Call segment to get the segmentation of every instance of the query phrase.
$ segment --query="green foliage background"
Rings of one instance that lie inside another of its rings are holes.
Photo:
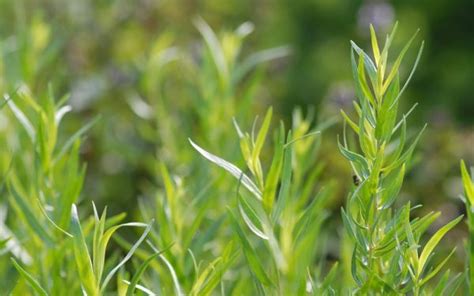
[[[136,118],[126,101],[132,96],[137,95],[147,100],[155,99],[137,87],[143,79],[143,72],[154,46],[176,46],[192,58],[198,55],[201,39],[191,19],[200,15],[217,31],[232,30],[245,21],[251,21],[256,29],[244,46],[244,52],[284,45],[292,46],[292,54],[288,57],[266,66],[258,95],[253,101],[255,115],[267,105],[274,105],[283,118],[288,118],[294,106],[315,106],[317,114],[324,114],[351,102],[351,87],[348,48],[348,39],[368,40],[368,23],[374,20],[380,23],[378,31],[386,33],[396,19],[401,23],[398,42],[402,42],[417,28],[421,28],[420,36],[426,43],[424,54],[418,71],[407,94],[406,106],[416,101],[421,104],[416,117],[420,124],[429,120],[436,128],[425,140],[425,164],[419,168],[420,179],[415,187],[432,199],[443,200],[439,193],[449,193],[441,183],[451,181],[447,176],[455,172],[455,165],[447,161],[451,158],[472,158],[472,152],[462,148],[470,146],[455,143],[472,143],[473,103],[470,81],[473,75],[473,43],[469,37],[472,24],[470,13],[471,1],[416,1],[302,1],[179,1],[92,1],[65,2],[61,1],[5,1],[0,1],[0,34],[2,41],[4,79],[14,86],[16,81],[26,81],[34,93],[44,90],[50,81],[58,94],[71,93],[76,115],[72,126],[82,123],[81,118],[100,113],[104,119],[100,127],[93,131],[89,138],[93,150],[83,153],[89,164],[87,188],[89,193],[101,200],[112,200],[124,205],[139,194],[138,184],[146,175],[136,156],[150,153],[150,145],[138,136]],[[167,84],[180,86],[168,91],[177,104],[184,104],[190,95],[183,93],[187,84],[183,66],[179,65],[164,75]],[[31,41],[20,37],[28,31],[37,35],[33,52],[19,54],[16,46],[31,47]],[[117,163],[112,171],[103,168],[108,160]],[[95,183],[96,175],[100,174],[100,182]]]

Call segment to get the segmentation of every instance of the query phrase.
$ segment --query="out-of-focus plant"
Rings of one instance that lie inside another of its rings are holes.
[[[152,226],[140,223],[130,223],[118,224],[126,215],[119,215],[106,220],[105,210],[101,218],[96,215],[81,226],[75,204],[79,202],[79,197],[84,180],[85,166],[80,164],[79,155],[80,139],[95,121],[91,121],[67,139],[61,140],[58,136],[59,128],[64,116],[72,109],[66,104],[67,96],[56,102],[51,91],[46,96],[36,100],[24,85],[11,97],[6,94],[4,103],[8,106],[12,115],[7,120],[8,128],[4,129],[1,136],[6,148],[2,153],[2,162],[7,159],[10,163],[4,172],[3,189],[7,188],[8,204],[3,200],[1,204],[3,211],[0,232],[2,243],[2,253],[10,255],[0,257],[2,291],[15,294],[28,295],[31,287],[34,295],[62,295],[66,293],[79,294],[83,291],[87,295],[103,295],[112,278],[129,259],[148,233]],[[114,267],[115,258],[105,254],[108,243],[115,231],[124,226],[147,227],[138,242],[132,246],[125,257]],[[92,240],[92,253],[87,246]],[[11,264],[4,265],[10,256]]]
[[[263,169],[261,152],[270,129],[272,109],[269,109],[258,131],[254,126],[251,133],[243,132],[234,120],[235,126],[240,139],[240,148],[249,172],[245,172],[233,164],[208,152],[190,140],[194,148],[204,157],[230,173],[237,181],[236,204],[229,199],[229,219],[239,241],[245,261],[238,261],[239,272],[230,285],[233,294],[299,294],[308,292],[317,295],[334,293],[333,278],[336,274],[337,264],[325,278],[321,273],[325,262],[323,254],[324,240],[318,239],[325,236],[321,226],[327,217],[325,208],[332,191],[333,183],[322,187],[316,185],[318,177],[322,170],[322,165],[315,165],[316,150],[320,143],[320,133],[315,130],[310,130],[310,121],[302,118],[299,112],[295,113],[293,131],[286,132],[282,123],[275,134],[272,160],[267,170]],[[243,269],[250,269],[250,278],[245,277]],[[313,191],[318,187],[318,192]]]
[[[42,18],[37,16],[28,21],[24,20],[16,22],[16,34],[4,39],[0,42],[0,54],[1,58],[0,65],[0,91],[3,93],[8,91],[12,91],[17,87],[19,83],[23,83],[29,86],[35,92],[39,90],[46,93],[50,75],[50,69],[54,67],[56,62],[55,58],[60,50],[60,40],[52,37],[52,27]],[[57,82],[61,81],[61,77],[56,74],[55,81]]]
[[[346,123],[354,132],[358,140],[359,148],[350,146],[344,130],[343,142],[339,144],[339,148],[344,157],[350,161],[354,174],[354,189],[349,195],[346,207],[341,211],[346,230],[354,242],[351,267],[356,292],[370,295],[400,293],[412,293],[416,295],[433,293],[433,288],[427,286],[428,281],[438,274],[453,253],[454,249],[440,264],[432,265],[433,251],[444,235],[458,223],[462,217],[457,218],[439,229],[426,243],[420,254],[422,235],[441,213],[432,213],[420,218],[410,219],[410,214],[413,209],[409,202],[397,210],[394,205],[404,180],[405,172],[411,165],[412,154],[424,128],[418,134],[411,143],[407,145],[407,117],[414,108],[397,120],[397,111],[400,99],[418,64],[423,48],[422,43],[412,70],[404,83],[400,83],[399,70],[401,63],[415,36],[413,36],[390,67],[388,58],[390,46],[396,31],[396,26],[386,40],[384,47],[380,51],[374,29],[371,26],[371,36],[373,55],[373,60],[353,42],[351,52],[352,68],[358,102],[353,102],[359,119],[354,121],[343,111],[341,111]],[[459,285],[459,280],[448,289],[452,294]],[[444,281],[444,285],[435,289],[447,292],[448,286]]]
[[[173,294],[208,295],[221,284],[223,274],[235,260],[235,249],[233,245],[224,243],[225,236],[220,236],[219,230],[223,219],[214,202],[215,195],[208,191],[209,188],[203,188],[193,195],[191,190],[184,181],[177,178],[172,179],[167,168],[162,164],[160,168],[165,190],[157,190],[153,200],[140,200],[139,204],[140,214],[145,220],[156,219],[156,226],[151,229],[149,240],[149,244],[161,250],[167,249],[165,253],[158,255],[156,259],[148,262],[145,268],[149,266],[152,272],[146,274],[144,269],[140,280],[141,284],[151,291],[158,291],[162,294]],[[140,249],[137,252],[137,256],[145,260],[153,256],[153,252]],[[132,245],[118,237],[118,243],[127,249]],[[213,208],[217,209],[209,213]]]
[[[222,32],[218,35],[202,18],[195,18],[194,23],[203,40],[189,51],[173,45],[175,37],[170,33],[166,33],[156,39],[141,67],[143,71],[140,80],[140,92],[130,98],[129,102],[136,114],[145,119],[148,124],[142,123],[140,130],[143,136],[154,144],[159,144],[160,160],[165,161],[168,165],[179,166],[183,161],[187,162],[192,161],[193,157],[186,148],[187,136],[195,135],[210,145],[224,143],[230,150],[231,129],[223,123],[236,116],[251,121],[250,111],[259,105],[254,99],[264,76],[262,69],[265,63],[287,56],[291,50],[286,46],[260,50],[243,56],[243,51],[246,39],[253,31],[253,25],[249,22],[243,23],[235,30]],[[168,86],[180,83],[178,88]],[[181,96],[182,100],[177,100],[175,96]]]
[[[22,87],[13,97],[5,96],[6,103],[13,115],[8,122],[14,129],[7,129],[2,133],[7,149],[3,153],[4,158],[10,161],[9,170],[5,173],[7,187],[9,192],[7,226],[12,236],[7,247],[11,248],[13,255],[29,267],[28,271],[41,277],[38,280],[46,290],[60,291],[68,287],[74,288],[78,283],[68,282],[74,277],[62,279],[60,275],[63,264],[68,262],[64,257],[70,246],[67,239],[71,215],[72,204],[77,202],[83,181],[85,167],[81,165],[78,158],[79,150],[79,139],[88,126],[63,142],[58,142],[58,128],[63,117],[70,109],[63,99],[58,102],[53,101],[52,93],[38,101],[33,98],[26,87]],[[16,220],[10,215],[16,215]],[[18,124],[14,123],[15,117]]]
[[[236,252],[232,244],[226,244],[232,238],[226,229],[221,230],[226,215],[225,206],[225,196],[221,193],[226,191],[229,183],[211,172],[200,168],[201,164],[191,152],[187,143],[187,136],[199,138],[210,145],[224,144],[229,148],[232,144],[230,140],[233,133],[231,122],[232,116],[249,117],[257,87],[262,75],[259,65],[288,54],[288,47],[273,48],[257,52],[241,58],[240,54],[246,37],[254,30],[252,24],[244,23],[235,30],[217,35],[202,18],[197,18],[194,23],[204,41],[197,55],[193,56],[173,45],[173,36],[166,34],[157,39],[143,67],[144,71],[140,85],[143,98],[135,96],[128,102],[136,114],[144,120],[140,124],[141,133],[156,146],[156,159],[150,159],[147,165],[159,186],[144,186],[144,194],[154,199],[140,199],[139,206],[141,215],[147,219],[153,217],[158,222],[151,232],[150,241],[160,249],[168,248],[167,252],[159,256],[157,262],[150,262],[150,276],[145,272],[142,281],[147,288],[165,293],[189,293],[198,295],[211,293],[221,282],[224,271],[234,262]],[[183,80],[187,81],[186,106],[176,106],[174,88],[170,92],[166,87],[166,83],[172,83],[165,74],[174,69],[186,69]],[[138,251],[138,255],[144,259],[150,256],[150,252]],[[182,170],[182,162],[187,162],[189,166]]]

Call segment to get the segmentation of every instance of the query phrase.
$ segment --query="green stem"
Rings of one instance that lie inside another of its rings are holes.
[[[420,292],[420,289],[418,285],[416,285],[414,289],[414,296],[419,296]]]

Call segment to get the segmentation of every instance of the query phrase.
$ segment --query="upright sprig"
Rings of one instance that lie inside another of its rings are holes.
[[[355,92],[358,99],[354,104],[358,120],[354,121],[345,112],[341,111],[345,124],[350,126],[358,139],[359,148],[349,146],[349,142],[344,128],[343,143],[339,142],[339,148],[344,157],[349,160],[354,172],[354,182],[356,186],[348,198],[346,208],[341,211],[346,230],[354,241],[352,260],[352,275],[357,287],[356,291],[366,294],[393,293],[404,293],[411,291],[416,295],[422,291],[427,281],[437,274],[446,261],[431,269],[428,263],[434,248],[447,231],[459,223],[460,217],[440,229],[428,242],[419,256],[418,252],[420,237],[440,213],[431,213],[424,217],[410,220],[410,202],[396,211],[393,206],[403,183],[406,170],[411,164],[411,157],[425,127],[413,138],[412,143],[408,144],[406,123],[408,115],[412,112],[416,105],[397,120],[399,101],[419,62],[423,48],[422,42],[413,67],[402,87],[400,83],[399,69],[405,55],[418,32],[409,40],[389,68],[389,52],[396,30],[397,24],[386,38],[384,47],[380,50],[374,28],[370,27],[373,59],[352,41],[351,58],[353,76],[355,83]]]
[[[250,279],[240,278],[236,289],[231,292],[238,294],[267,294],[298,295],[310,291],[315,295],[325,295],[335,293],[333,282],[337,268],[337,264],[333,266],[332,271],[325,277],[320,275],[324,261],[320,253],[324,240],[320,238],[325,234],[322,228],[323,223],[328,216],[325,207],[332,192],[331,182],[325,187],[317,187],[317,180],[323,168],[320,164],[315,164],[315,155],[320,142],[319,130],[310,131],[310,120],[301,118],[301,112],[295,112],[293,130],[286,133],[282,123],[274,136],[274,154],[267,170],[263,169],[261,151],[269,132],[273,109],[268,109],[259,130],[254,122],[252,132],[244,132],[234,119],[234,123],[240,140],[240,148],[249,173],[229,162],[208,152],[190,140],[192,146],[205,158],[229,172],[238,182],[237,198],[236,205],[232,200],[228,200],[230,223],[240,244],[247,267],[250,271],[255,288],[250,290],[244,283]]]
[[[106,288],[112,278],[119,270],[131,257],[149,233],[153,221],[148,224],[135,222],[116,224],[123,219],[125,215],[120,215],[107,219],[106,214],[107,212],[105,208],[100,218],[94,205],[94,223],[92,235],[92,252],[88,249],[86,240],[79,218],[77,208],[73,204],[71,219],[71,230],[73,237],[73,251],[82,290],[85,295],[97,296],[106,294]],[[112,260],[106,260],[106,250],[109,242],[116,231],[124,227],[134,227],[145,228],[142,234],[135,244],[130,247],[125,257],[121,260],[112,268],[106,266],[106,263],[110,264]],[[105,271],[107,273],[104,278]]]

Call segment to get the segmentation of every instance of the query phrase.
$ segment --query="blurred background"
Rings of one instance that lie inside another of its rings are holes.
[[[299,106],[304,114],[314,114],[311,124],[339,117],[339,109],[352,111],[353,94],[350,63],[350,39],[369,49],[369,23],[377,29],[380,44],[396,21],[400,23],[392,58],[416,30],[421,28],[401,71],[408,75],[421,42],[425,41],[424,52],[416,73],[404,96],[402,110],[407,111],[418,102],[409,122],[414,132],[427,122],[428,128],[419,145],[417,163],[409,173],[402,199],[422,202],[426,207],[420,211],[443,210],[442,224],[464,211],[458,197],[461,192],[458,161],[462,158],[474,166],[474,101],[472,84],[474,75],[473,1],[452,0],[422,1],[277,0],[273,1],[165,0],[90,0],[72,1],[50,0],[0,0],[0,91],[13,93],[26,84],[34,95],[43,96],[50,84],[57,98],[69,93],[73,111],[64,122],[62,133],[67,136],[100,114],[100,120],[88,133],[82,149],[82,156],[88,167],[83,196],[101,205],[108,204],[112,212],[134,212],[137,198],[151,194],[150,186],[162,186],[156,176],[156,163],[164,163],[172,173],[185,178],[200,168],[186,138],[196,139],[211,151],[242,163],[238,155],[238,140],[232,124],[232,115],[248,130],[255,116],[264,114],[267,107],[273,106],[278,117],[290,126],[293,110]],[[342,132],[341,122],[337,122],[324,132],[321,161],[328,163],[323,178],[333,179],[340,184],[332,206],[337,217],[352,180],[349,165],[336,150],[336,135]],[[228,70],[240,69],[242,74],[227,84],[208,68],[204,40],[210,26],[223,46]],[[460,237],[461,229],[450,235]],[[252,74],[244,71],[251,64]],[[242,68],[234,67],[240,60]]]

